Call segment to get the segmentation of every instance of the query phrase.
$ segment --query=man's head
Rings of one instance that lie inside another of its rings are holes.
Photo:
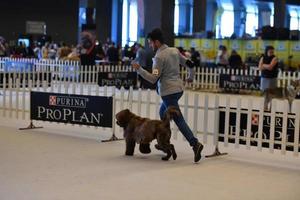
[[[164,43],[164,40],[162,32],[159,28],[157,28],[153,30],[149,33],[148,33],[147,37],[148,41],[150,47],[155,51],[161,47],[161,45],[165,44]]]

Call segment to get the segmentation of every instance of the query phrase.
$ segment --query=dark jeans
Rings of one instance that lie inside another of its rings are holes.
[[[181,132],[187,140],[191,146],[194,146],[198,141],[198,140],[193,134],[193,133],[184,119],[179,106],[178,102],[181,97],[183,94],[183,92],[178,92],[180,93],[177,93],[165,96],[162,97],[163,102],[162,102],[159,113],[160,114],[160,118],[162,119],[166,110],[169,106],[175,106],[180,111],[180,115],[179,116],[175,116],[173,120]]]

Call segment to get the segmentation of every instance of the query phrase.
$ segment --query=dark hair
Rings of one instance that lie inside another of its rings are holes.
[[[267,55],[269,50],[274,50],[274,47],[272,46],[266,46],[265,49],[265,54],[263,55],[267,56],[269,55]]]
[[[222,45],[221,46],[220,44],[218,49],[223,51],[227,51],[227,50],[226,46]]]
[[[157,28],[153,29],[149,34],[148,32],[147,38],[153,41],[157,40],[161,43],[163,44],[164,42],[163,34],[161,30],[162,29]]]

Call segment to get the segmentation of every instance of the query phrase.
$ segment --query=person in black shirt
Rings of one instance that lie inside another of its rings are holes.
[[[113,64],[117,64],[119,60],[119,52],[117,48],[116,49],[115,44],[113,41],[107,51],[107,53],[108,61],[112,63]]]
[[[81,44],[82,50],[81,48],[80,56],[81,66],[90,66],[95,65],[96,55],[95,41],[94,40],[92,34],[86,31],[87,32],[82,32],[81,40]]]
[[[201,56],[199,52],[195,50],[195,48],[193,47],[189,50],[191,50],[191,59],[196,67],[200,67],[201,61]]]
[[[265,52],[264,54],[261,58],[259,62],[259,70],[261,70],[261,84],[260,86],[262,91],[263,91],[269,88],[276,88],[277,86],[278,65],[278,60],[276,56],[274,54],[274,47],[272,46],[268,46],[265,48]]]
[[[228,60],[229,64],[229,66],[233,69],[241,69],[243,66],[242,58],[241,57],[236,51],[237,50],[232,50],[231,54]]]

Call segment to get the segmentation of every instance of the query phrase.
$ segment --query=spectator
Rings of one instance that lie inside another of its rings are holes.
[[[147,58],[146,56],[146,52],[144,48],[141,44],[137,43],[136,43],[135,47],[136,51],[136,56],[134,60],[134,62],[138,63],[140,66],[149,72],[151,72],[151,67],[147,67],[146,62]],[[147,81],[139,75],[140,83],[140,87],[143,88],[148,88],[152,85],[151,83]]]
[[[241,56],[238,54],[236,50],[232,50],[231,54],[228,60],[229,64],[230,67],[234,69],[241,69],[243,68],[243,64]]]
[[[43,59],[47,59],[48,58],[49,48],[49,44],[47,41],[44,46],[43,45],[41,52],[42,50],[42,57]]]
[[[25,57],[30,58],[34,58],[35,56],[33,49],[33,44],[32,43],[27,47],[25,49]]]
[[[55,59],[56,57],[57,51],[56,53],[55,45],[53,44],[51,44],[48,49],[48,58],[51,59]]]
[[[130,48],[128,44],[126,44],[122,52],[122,59],[126,60],[130,60],[131,56],[132,58],[132,53]]]
[[[96,55],[96,49],[94,36],[89,32],[85,31],[86,32],[82,32],[80,44],[81,46],[80,57],[81,65],[84,66],[88,66],[95,65]],[[85,71],[85,68],[83,68],[83,71]]]
[[[73,47],[71,53],[69,53],[66,59],[69,60],[76,61],[80,61],[80,57],[81,47],[80,45],[77,45],[77,47]]]
[[[217,66],[221,67],[225,67],[225,69],[228,65],[229,64],[228,61],[227,49],[226,46],[222,45],[220,45],[218,51],[216,62]]]
[[[58,60],[62,59],[66,60],[68,56],[72,51],[71,48],[70,48],[66,46],[62,46],[64,47],[60,47],[57,52],[57,58]]]
[[[107,53],[108,61],[115,64],[119,61],[119,53],[117,47],[116,49],[115,44],[113,41],[107,51]]]
[[[35,46],[33,50],[36,58],[41,59],[42,57],[42,53],[40,45],[36,42],[35,41]]]
[[[99,43],[96,47],[96,60],[104,60],[105,58],[105,53],[103,48],[102,43]]]
[[[264,91],[267,89],[276,88],[277,86],[278,65],[278,60],[274,53],[274,47],[272,46],[268,46],[265,48],[265,52],[264,54],[261,58],[259,62],[259,70],[261,70],[261,83],[260,88],[263,92]]]
[[[200,67],[201,61],[201,56],[199,52],[195,50],[195,48],[193,47],[189,50],[191,50],[191,60],[195,63],[193,64],[197,67]]]

